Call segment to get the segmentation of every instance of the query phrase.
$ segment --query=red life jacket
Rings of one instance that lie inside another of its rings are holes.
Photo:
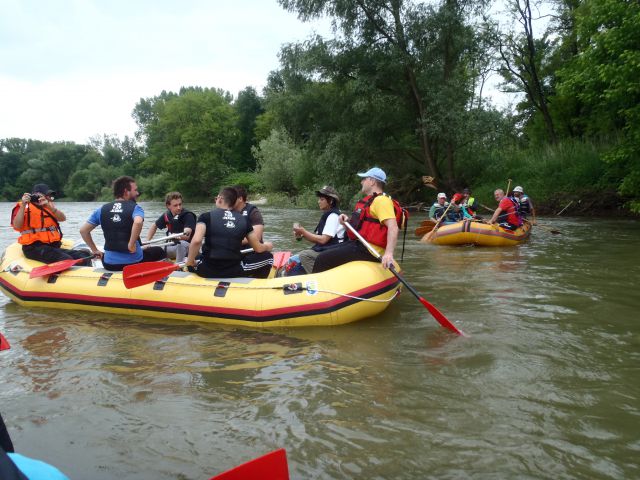
[[[17,242],[23,245],[29,245],[37,241],[48,244],[59,242],[62,238],[62,233],[58,222],[54,215],[46,208],[41,208],[31,203],[25,205],[24,220],[22,228],[18,229],[13,226],[13,221],[22,202],[18,202],[13,208],[11,218],[12,226],[15,230],[21,232]]]
[[[376,197],[379,195],[389,196],[383,193],[379,194],[375,193],[365,197],[357,202],[354,211],[351,216],[350,223],[368,242],[383,248],[387,246],[387,226],[371,215],[371,205]],[[392,199],[395,216],[399,229],[405,228],[408,217],[408,213],[396,200]],[[347,234],[353,241],[356,237],[348,229]]]

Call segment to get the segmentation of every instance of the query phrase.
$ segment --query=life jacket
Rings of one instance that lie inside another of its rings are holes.
[[[371,206],[373,202],[378,195],[382,195],[389,196],[384,193],[379,194],[375,193],[365,197],[357,202],[353,213],[350,220],[350,224],[369,242],[380,247],[385,248],[387,244],[387,227],[376,218],[371,215]],[[394,212],[399,229],[405,228],[408,217],[408,211],[402,208],[400,204],[395,200],[391,199],[393,204]],[[354,234],[350,231],[346,232],[351,240],[356,238]]]
[[[468,212],[469,216],[473,216],[476,214],[477,210],[474,197],[470,197],[462,204],[463,210],[464,212]]]
[[[507,210],[499,215],[499,217],[502,221],[506,221],[510,225],[514,227],[520,227],[523,223],[523,219],[520,214],[519,209],[519,201],[514,197],[511,196],[507,197],[503,197],[509,200],[511,204]]]
[[[244,208],[242,210],[242,214],[246,219],[247,223],[251,225],[253,228],[253,224],[251,222],[250,218],[253,211],[257,209],[257,207],[256,206],[249,203],[246,203]],[[263,238],[261,237],[259,242],[263,242]]]
[[[177,232],[184,232],[186,218],[191,214],[195,219],[195,215],[192,211],[184,210],[179,214],[175,217],[168,209],[163,216],[166,228],[167,228],[167,235]]]
[[[449,205],[448,201],[447,203],[446,201],[444,205],[440,205],[438,202],[435,202],[432,207],[434,208],[434,212],[433,217],[437,221],[444,213]]]
[[[323,214],[319,222],[314,231],[314,233],[321,236],[324,229],[328,218],[332,214],[340,215],[340,211],[338,208],[334,207]],[[343,234],[340,238],[337,234],[333,237],[325,244],[315,244],[311,249],[318,252],[325,250],[330,247],[344,242],[344,231]]]
[[[242,247],[242,241],[246,235],[249,223],[246,217],[235,211],[216,208],[210,212],[210,223],[207,227],[203,252],[206,257],[211,260],[221,259],[230,260],[236,260],[240,261],[242,257],[240,251]]]
[[[110,251],[125,253],[130,253],[128,249],[128,245],[133,225],[133,214],[136,204],[133,200],[117,200],[101,206],[100,223],[105,239],[104,249]]]
[[[43,243],[50,244],[58,242],[62,239],[62,232],[58,221],[52,213],[46,208],[41,208],[32,203],[28,203],[25,207],[24,220],[23,225],[21,229],[13,228],[20,233],[18,242],[23,245],[30,245],[38,241]],[[11,223],[13,227],[13,221],[22,202],[18,202],[13,208],[11,218]]]
[[[528,196],[523,194],[518,200],[519,206],[519,212],[521,216],[526,216],[530,214],[531,214],[530,203],[529,198]]]

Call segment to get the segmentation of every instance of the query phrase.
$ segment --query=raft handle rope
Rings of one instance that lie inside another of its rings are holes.
[[[314,288],[310,288],[294,283],[290,283],[279,286],[264,287],[237,285],[222,285],[207,283],[186,284],[173,281],[167,280],[162,283],[193,287],[235,289],[258,290],[280,290],[293,292],[294,291],[311,291],[321,293],[325,293],[361,301],[375,303],[388,303],[395,299],[400,293],[400,289],[396,289],[392,297],[388,299],[370,299],[326,289]],[[19,273],[30,273],[19,265],[10,265],[2,271],[4,272]],[[87,279],[87,276],[74,275],[66,273],[63,277],[68,278],[78,278]],[[122,280],[117,278],[113,278],[113,280]]]

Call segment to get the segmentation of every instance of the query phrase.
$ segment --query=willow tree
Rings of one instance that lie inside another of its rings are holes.
[[[468,56],[474,33],[465,23],[465,3],[449,0],[434,5],[400,0],[278,0],[283,7],[298,14],[302,21],[327,16],[332,19],[336,34],[334,39],[326,41],[316,38],[299,45],[287,46],[281,57],[290,88],[302,85],[310,91],[309,83],[324,81],[339,86],[339,94],[326,100],[333,103],[348,99],[352,107],[343,104],[338,107],[349,116],[358,118],[357,112],[365,112],[356,122],[336,123],[335,136],[345,136],[347,131],[361,130],[349,140],[358,140],[383,147],[397,169],[404,170],[415,160],[422,165],[422,171],[438,181],[452,182],[454,175],[454,159],[459,136],[465,129],[466,108],[473,93],[473,74],[470,70]],[[307,129],[312,132],[323,124],[328,128],[326,116],[309,111],[306,120],[313,114],[316,122]],[[378,134],[362,138],[363,123],[370,126],[369,132]],[[304,98],[298,88],[298,100]],[[348,148],[354,143],[344,142]]]

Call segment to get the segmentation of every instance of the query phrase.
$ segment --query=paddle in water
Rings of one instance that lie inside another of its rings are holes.
[[[270,480],[289,480],[289,473],[285,449],[280,449],[249,461],[211,478],[210,480],[249,480],[253,479]]]
[[[460,335],[467,336],[452,323],[433,305],[421,296],[396,270],[392,264],[389,269],[396,277],[400,282],[404,284],[407,288],[428,310],[435,319],[444,327]],[[380,261],[383,259],[378,252],[346,221],[345,225],[369,251],[372,255]]]

